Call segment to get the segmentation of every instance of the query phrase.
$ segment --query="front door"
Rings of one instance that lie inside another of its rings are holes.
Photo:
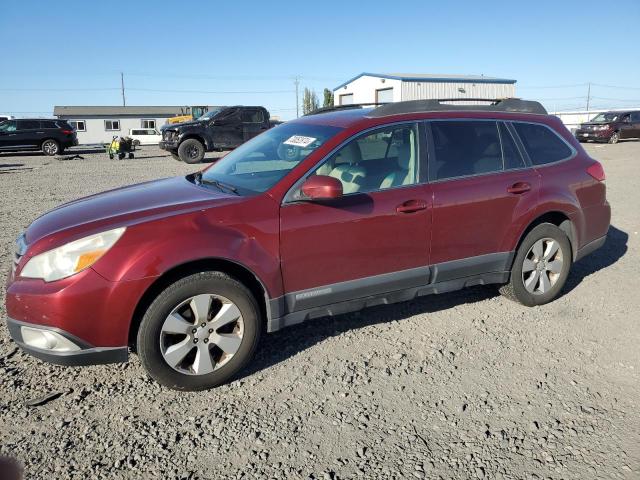
[[[39,148],[41,143],[44,139],[45,133],[41,126],[40,121],[36,120],[17,120],[17,128],[16,145],[18,146],[32,148]]]
[[[17,146],[18,137],[17,128],[17,120],[8,120],[0,124],[0,149],[8,149],[13,148]]]
[[[514,218],[518,218],[518,212],[526,211],[533,204],[539,189],[540,180],[537,171],[527,167],[510,131],[503,122],[474,120],[430,121],[430,143],[434,153],[429,159],[429,174],[433,191],[433,229],[431,261],[435,265],[439,264],[437,282],[474,275],[504,270],[512,255],[502,247],[506,237],[513,234]]]
[[[288,313],[427,284],[429,280],[429,244],[431,231],[430,187],[420,181],[425,177],[421,168],[418,126],[413,123],[384,128],[361,136],[342,147],[314,171],[313,175],[329,175],[341,181],[344,194],[341,198],[322,202],[299,201],[285,202],[281,208],[281,264]]]

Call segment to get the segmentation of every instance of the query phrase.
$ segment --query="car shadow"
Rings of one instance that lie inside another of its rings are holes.
[[[277,364],[329,338],[351,330],[363,328],[378,324],[404,320],[416,315],[436,312],[453,308],[461,305],[477,303],[500,295],[495,284],[486,286],[476,286],[444,294],[421,297],[411,301],[387,305],[376,306],[357,312],[330,317],[324,317],[286,328],[268,335],[266,340],[260,343],[254,361],[235,378],[241,379]],[[628,234],[611,226],[604,246],[575,263],[563,291],[563,295],[569,293],[581,283],[583,279],[617,262],[627,251]]]
[[[613,226],[610,226],[605,243],[601,248],[581,259],[572,265],[571,271],[562,293],[566,294],[570,292],[582,282],[584,278],[617,262],[626,252],[629,235],[625,232]]]

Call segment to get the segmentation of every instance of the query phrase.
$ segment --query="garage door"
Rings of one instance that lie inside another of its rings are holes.
[[[349,105],[353,104],[353,94],[342,94],[344,95],[340,95],[340,105]]]
[[[389,103],[393,102],[393,87],[389,88],[381,89],[376,89],[376,103]]]

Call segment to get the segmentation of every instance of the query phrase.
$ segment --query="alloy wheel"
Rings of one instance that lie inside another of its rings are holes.
[[[45,141],[42,147],[44,151],[47,155],[54,155],[58,152],[58,148],[57,144],[53,141]]]
[[[187,299],[174,308],[166,318],[161,328],[160,345],[162,355],[167,364],[180,373],[190,375],[204,375],[212,372],[229,362],[240,348],[244,332],[244,322],[239,308],[231,301],[225,297],[213,294],[200,294]]]
[[[522,280],[526,290],[530,293],[536,295],[546,294],[557,283],[563,268],[563,255],[559,242],[551,238],[543,238],[535,242],[529,250],[523,262],[522,271]]]

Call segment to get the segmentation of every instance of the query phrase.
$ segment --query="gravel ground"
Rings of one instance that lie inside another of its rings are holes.
[[[575,264],[563,296],[551,304],[530,309],[501,298],[494,287],[480,287],[304,324],[267,336],[251,368],[233,383],[205,393],[180,393],[164,389],[147,378],[135,354],[128,364],[74,368],[47,365],[17,350],[4,325],[0,329],[0,454],[16,458],[24,465],[27,479],[137,478],[467,478],[640,479],[640,337],[638,279],[640,275],[640,188],[640,142],[626,142],[616,145],[587,145],[589,152],[604,163],[613,215],[610,235],[604,248]],[[37,216],[60,203],[120,185],[194,171],[199,167],[176,162],[154,147],[146,147],[133,160],[109,161],[104,155],[78,150],[84,158],[65,161],[36,155],[0,155],[0,270],[8,270],[16,236]],[[0,317],[4,318],[4,289]]]

